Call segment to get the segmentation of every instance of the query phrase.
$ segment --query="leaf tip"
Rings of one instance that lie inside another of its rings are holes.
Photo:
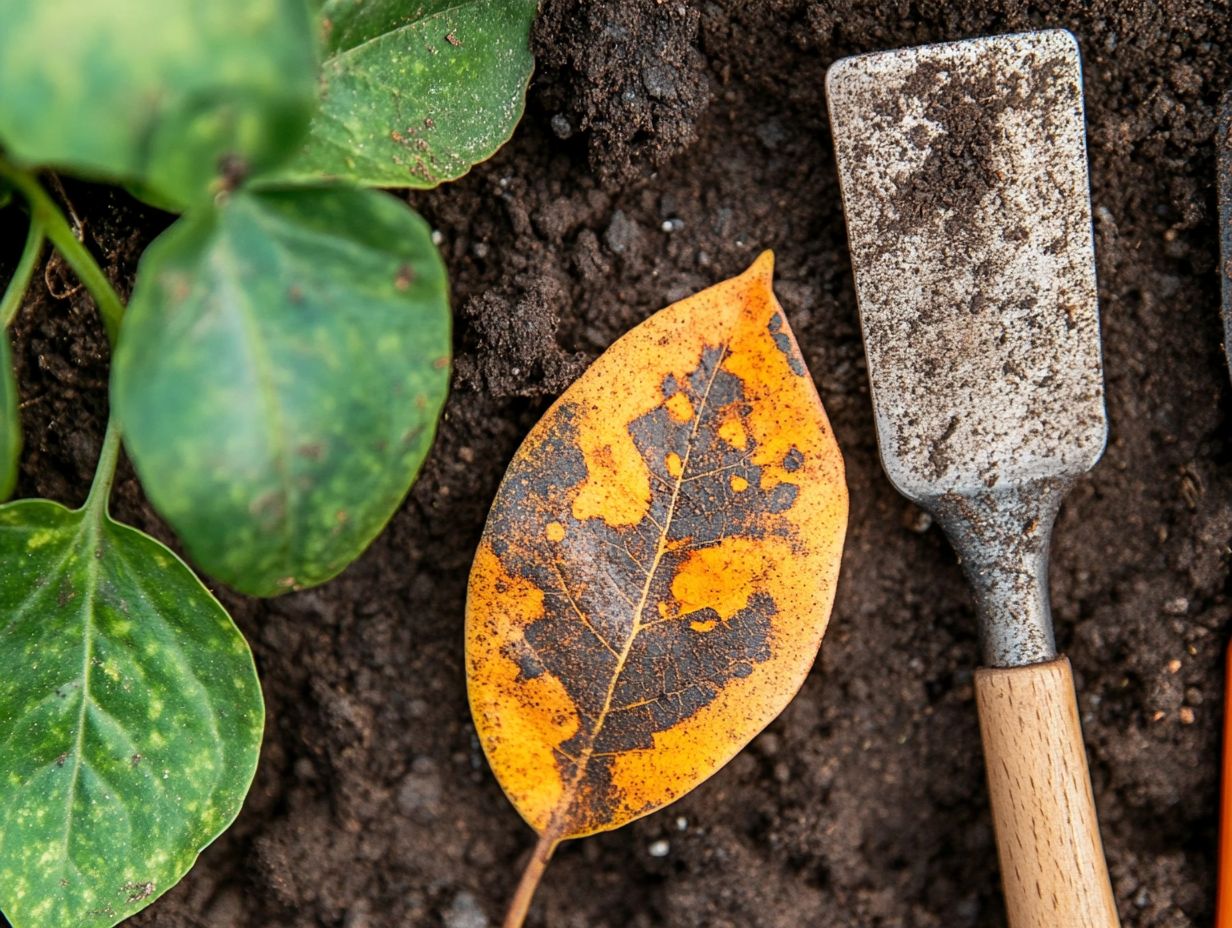
[[[772,284],[774,265],[774,254],[772,250],[766,249],[760,253],[756,259],[741,276],[752,282],[764,284],[769,290]]]

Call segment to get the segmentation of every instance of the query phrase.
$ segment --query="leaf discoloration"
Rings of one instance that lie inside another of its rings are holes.
[[[124,428],[126,445],[152,503],[182,537],[190,555],[204,570],[247,594],[268,596],[323,583],[356,558],[379,533],[404,497],[428,452],[447,390],[450,320],[445,270],[425,222],[392,196],[339,185],[236,192],[215,210],[182,218],[146,251],[112,369],[112,405]],[[193,284],[181,294],[182,278]]]
[[[556,841],[614,828],[673,801],[713,773],[781,711],[808,673],[827,623],[846,524],[847,502],[841,457],[796,343],[771,289],[772,258],[767,253],[744,274],[660,311],[614,344],[548,411],[515,456],[497,496],[473,567],[467,607],[467,658],[471,702],[480,739],[505,792],[534,829]]]
[[[105,928],[143,908],[176,883],[206,846],[235,818],[256,770],[265,711],[250,650],[226,612],[183,563],[157,541],[88,507],[73,512],[48,501],[22,501],[0,507],[0,658],[0,791],[0,910],[18,928],[48,925]]]

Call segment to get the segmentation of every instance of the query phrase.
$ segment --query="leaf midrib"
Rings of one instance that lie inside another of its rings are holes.
[[[220,300],[226,310],[237,322],[244,336],[245,353],[249,359],[269,428],[265,429],[268,449],[274,471],[281,486],[282,504],[282,544],[284,559],[282,567],[289,571],[294,563],[294,525],[293,521],[294,489],[290,473],[289,446],[281,404],[271,373],[273,366],[265,346],[263,334],[254,319],[246,290],[235,284],[234,268],[242,264],[227,237],[222,237],[228,243],[219,258],[228,258],[218,275],[220,287],[229,298]],[[281,262],[282,256],[281,249],[275,249]]]
[[[619,654],[608,687],[603,705],[597,714],[586,746],[576,761],[574,776],[566,788],[557,812],[547,831],[563,828],[576,797],[577,788],[584,778],[597,741],[609,713],[617,685],[627,663],[633,644],[643,627],[641,617],[647,604],[653,583],[666,548],[666,544],[698,431],[707,406],[711,390],[727,355],[728,346],[724,344],[697,409],[679,474],[676,478],[667,512],[660,530],[656,551],[646,575],[646,579],[638,603],[633,612],[631,629]]]
[[[100,541],[102,515],[94,509],[82,510],[81,523],[68,548],[70,552],[77,548],[84,531],[87,543],[78,553],[87,561],[87,585],[82,599],[81,614],[83,626],[83,654],[78,718],[73,753],[73,766],[66,795],[65,821],[62,842],[64,850],[63,860],[71,859],[70,845],[73,823],[73,812],[84,756],[84,734],[90,696],[90,684],[94,645],[94,601],[98,582],[99,558],[91,555]],[[67,558],[58,567],[63,570]]]

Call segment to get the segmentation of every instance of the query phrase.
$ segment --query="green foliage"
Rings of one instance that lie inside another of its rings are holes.
[[[181,220],[152,245],[145,256],[114,363],[112,400],[131,455],[151,501],[185,540],[192,558],[211,574],[252,595],[270,595],[327,580],[354,559],[379,532],[406,493],[429,448],[447,387],[450,329],[444,270],[423,220],[385,193],[336,186],[271,190],[233,196],[219,211]]]
[[[366,185],[429,188],[460,176],[507,141],[523,112],[526,88],[534,65],[527,38],[536,12],[536,0],[326,0],[322,7],[325,48],[323,106],[313,121],[307,145],[280,175],[288,178],[337,177]]]
[[[14,161],[35,166],[51,166],[85,176],[138,183],[159,200],[185,207],[215,192],[235,172],[273,167],[300,142],[314,108],[317,68],[312,19],[304,0],[211,0],[207,2],[152,0],[6,0],[0,37],[0,139]]]
[[[80,511],[37,500],[0,506],[0,907],[14,928],[109,928],[170,888],[237,813],[256,767],[264,711],[249,649],[227,615],[186,566],[161,544],[107,516],[107,498],[119,451],[120,427],[147,495],[207,573],[253,595],[272,595],[326,581],[362,553],[403,500],[430,447],[449,379],[450,324],[445,271],[426,224],[405,202],[365,186],[430,186],[462,173],[507,140],[522,110],[532,63],[528,39],[536,4],[531,0],[4,0],[0,26],[0,207],[15,193],[31,211],[26,249],[0,304],[0,500],[14,485],[20,436],[7,333],[47,238],[93,297],[114,347],[111,392],[113,414],[91,497]],[[142,258],[128,313],[106,275],[35,174],[46,168],[122,184],[147,202],[184,213]]]
[[[18,465],[21,441],[18,406],[18,390],[12,367],[11,353],[7,331],[0,325],[0,501],[7,499],[14,489],[18,474]]]
[[[263,704],[250,649],[224,610],[178,558],[156,540],[108,518],[101,497],[74,512],[47,501],[23,501],[0,507],[0,735],[0,780],[5,792],[0,814],[0,902],[15,928],[30,926],[110,926],[150,903],[179,880],[199,854],[236,816],[255,772],[264,720]]]

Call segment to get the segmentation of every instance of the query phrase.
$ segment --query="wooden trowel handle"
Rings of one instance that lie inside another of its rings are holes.
[[[1069,661],[1062,657],[1051,661],[1014,668],[987,668],[976,671],[975,688],[1008,918],[1011,928],[1116,928],[1119,923],[1100,838]]]

